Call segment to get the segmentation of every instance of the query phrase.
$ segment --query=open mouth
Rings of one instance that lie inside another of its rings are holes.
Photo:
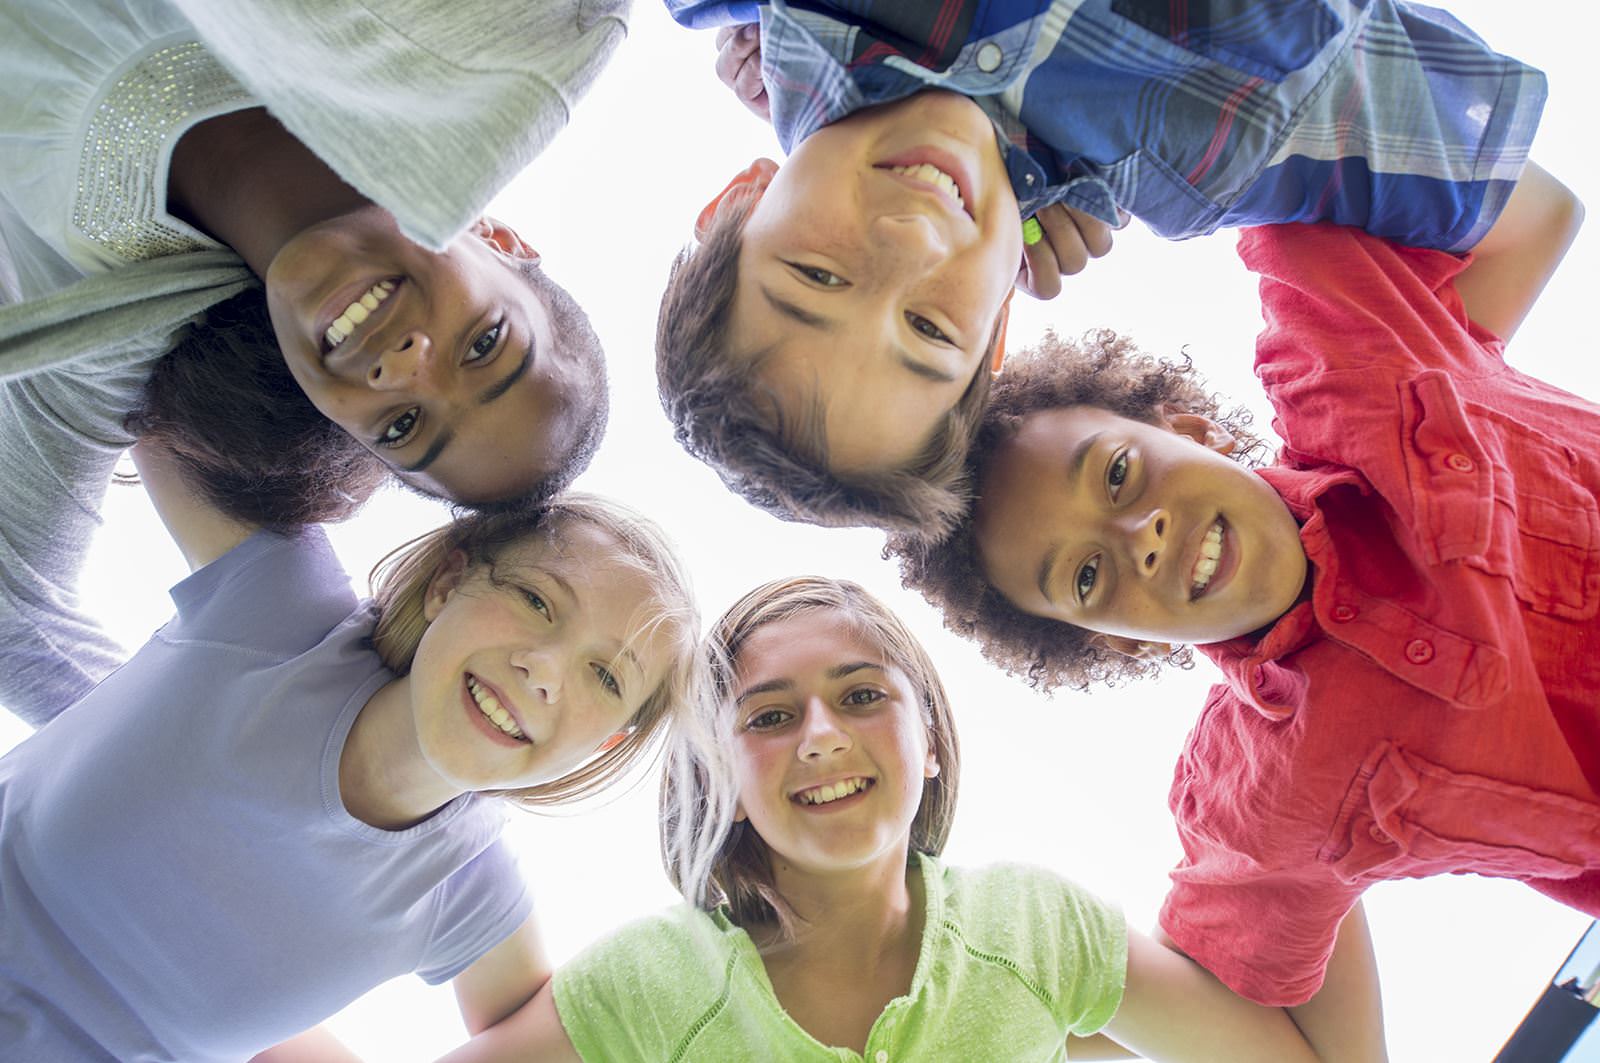
[[[397,289],[399,282],[398,278],[384,278],[358,294],[344,307],[337,312],[322,333],[323,353],[330,352],[340,346],[360,329],[378,311]]]
[[[526,742],[530,741],[510,713],[491,689],[468,673],[465,680],[467,689],[471,696],[476,707],[486,721],[501,733],[517,741]]]
[[[1191,573],[1190,601],[1198,600],[1207,593],[1221,565],[1227,531],[1226,522],[1219,516],[1207,531],[1201,542]]]
[[[827,805],[863,793],[876,784],[874,779],[858,776],[836,782],[801,790],[792,795],[790,799],[797,804],[810,806]]]
[[[971,218],[972,214],[967,205],[971,197],[971,181],[960,159],[952,154],[930,146],[904,153],[876,164],[875,168],[890,174],[905,183],[938,196],[957,212]]]

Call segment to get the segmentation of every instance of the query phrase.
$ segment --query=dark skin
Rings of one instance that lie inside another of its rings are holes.
[[[289,239],[310,226],[371,204],[343,180],[263,108],[250,108],[217,117],[195,125],[179,141],[171,158],[168,186],[168,210],[235,250],[257,276],[264,276],[271,261]]]

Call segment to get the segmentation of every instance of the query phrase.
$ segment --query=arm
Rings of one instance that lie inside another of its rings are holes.
[[[1583,220],[1584,210],[1574,194],[1546,171],[1530,161],[1498,220],[1473,249],[1473,260],[1454,280],[1470,320],[1508,341],[1535,302],[1571,244]]]
[[[532,917],[455,979],[454,986],[463,1018],[472,1041],[446,1056],[440,1063],[491,1063],[495,1061],[537,1061],[541,1063],[582,1063],[561,1025],[555,1004],[550,967]]]
[[[334,1038],[332,1034],[320,1026],[255,1055],[249,1063],[361,1063],[360,1059]]]
[[[1362,905],[1358,902],[1342,921],[1321,989],[1306,1003],[1286,1009],[1295,1023],[1324,1060],[1386,1060],[1386,1052],[1378,974],[1369,930]]]
[[[165,526],[193,571],[219,558],[243,542],[255,531],[255,527],[226,516],[191,489],[179,466],[170,453],[141,443],[130,451],[145,488]]]
[[[1331,1048],[1324,1044],[1314,1045],[1283,1009],[1260,1006],[1241,998],[1181,953],[1135,931],[1130,931],[1127,976],[1122,1005],[1104,1031],[1111,1039],[1152,1059],[1191,1061],[1286,1063],[1293,1061],[1384,1060],[1380,1041],[1376,1053],[1367,1051],[1368,1045]],[[1319,1033],[1326,1028],[1320,1021],[1311,1024]]]

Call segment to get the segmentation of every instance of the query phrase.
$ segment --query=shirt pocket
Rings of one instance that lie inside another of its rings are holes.
[[[1496,410],[1462,401],[1447,373],[1429,369],[1401,385],[1403,445],[1416,531],[1427,560],[1433,564],[1456,561],[1510,580],[1515,596],[1533,611],[1569,619],[1590,619],[1600,606],[1600,509],[1578,474],[1578,460],[1572,449]]]
[[[1386,741],[1369,753],[1348,790],[1317,858],[1344,882],[1364,886],[1380,880],[1465,872],[1508,878],[1570,878],[1582,873],[1600,858],[1600,807],[1575,798],[1471,774],[1458,773]]]
[[[1176,67],[1193,67],[1199,59],[1231,70],[1245,78],[1259,78],[1276,83],[1309,64],[1344,27],[1343,21],[1326,3],[1262,4],[1255,0],[1112,0],[1110,7],[1114,23],[1121,20],[1120,35],[1141,44],[1155,56],[1171,59]]]
[[[1209,234],[1217,229],[1224,209],[1192,185],[1190,181],[1154,152],[1140,149],[1098,170],[1098,175],[1110,189],[1117,206],[1142,220],[1156,235],[1166,239],[1180,239]]]

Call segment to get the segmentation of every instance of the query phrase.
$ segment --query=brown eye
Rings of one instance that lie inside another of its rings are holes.
[[[1083,604],[1096,585],[1101,558],[1097,555],[1087,561],[1078,571],[1074,587],[1079,602]]]
[[[394,448],[404,445],[410,438],[420,417],[420,409],[413,407],[392,420],[385,428],[376,441],[377,447]]]

